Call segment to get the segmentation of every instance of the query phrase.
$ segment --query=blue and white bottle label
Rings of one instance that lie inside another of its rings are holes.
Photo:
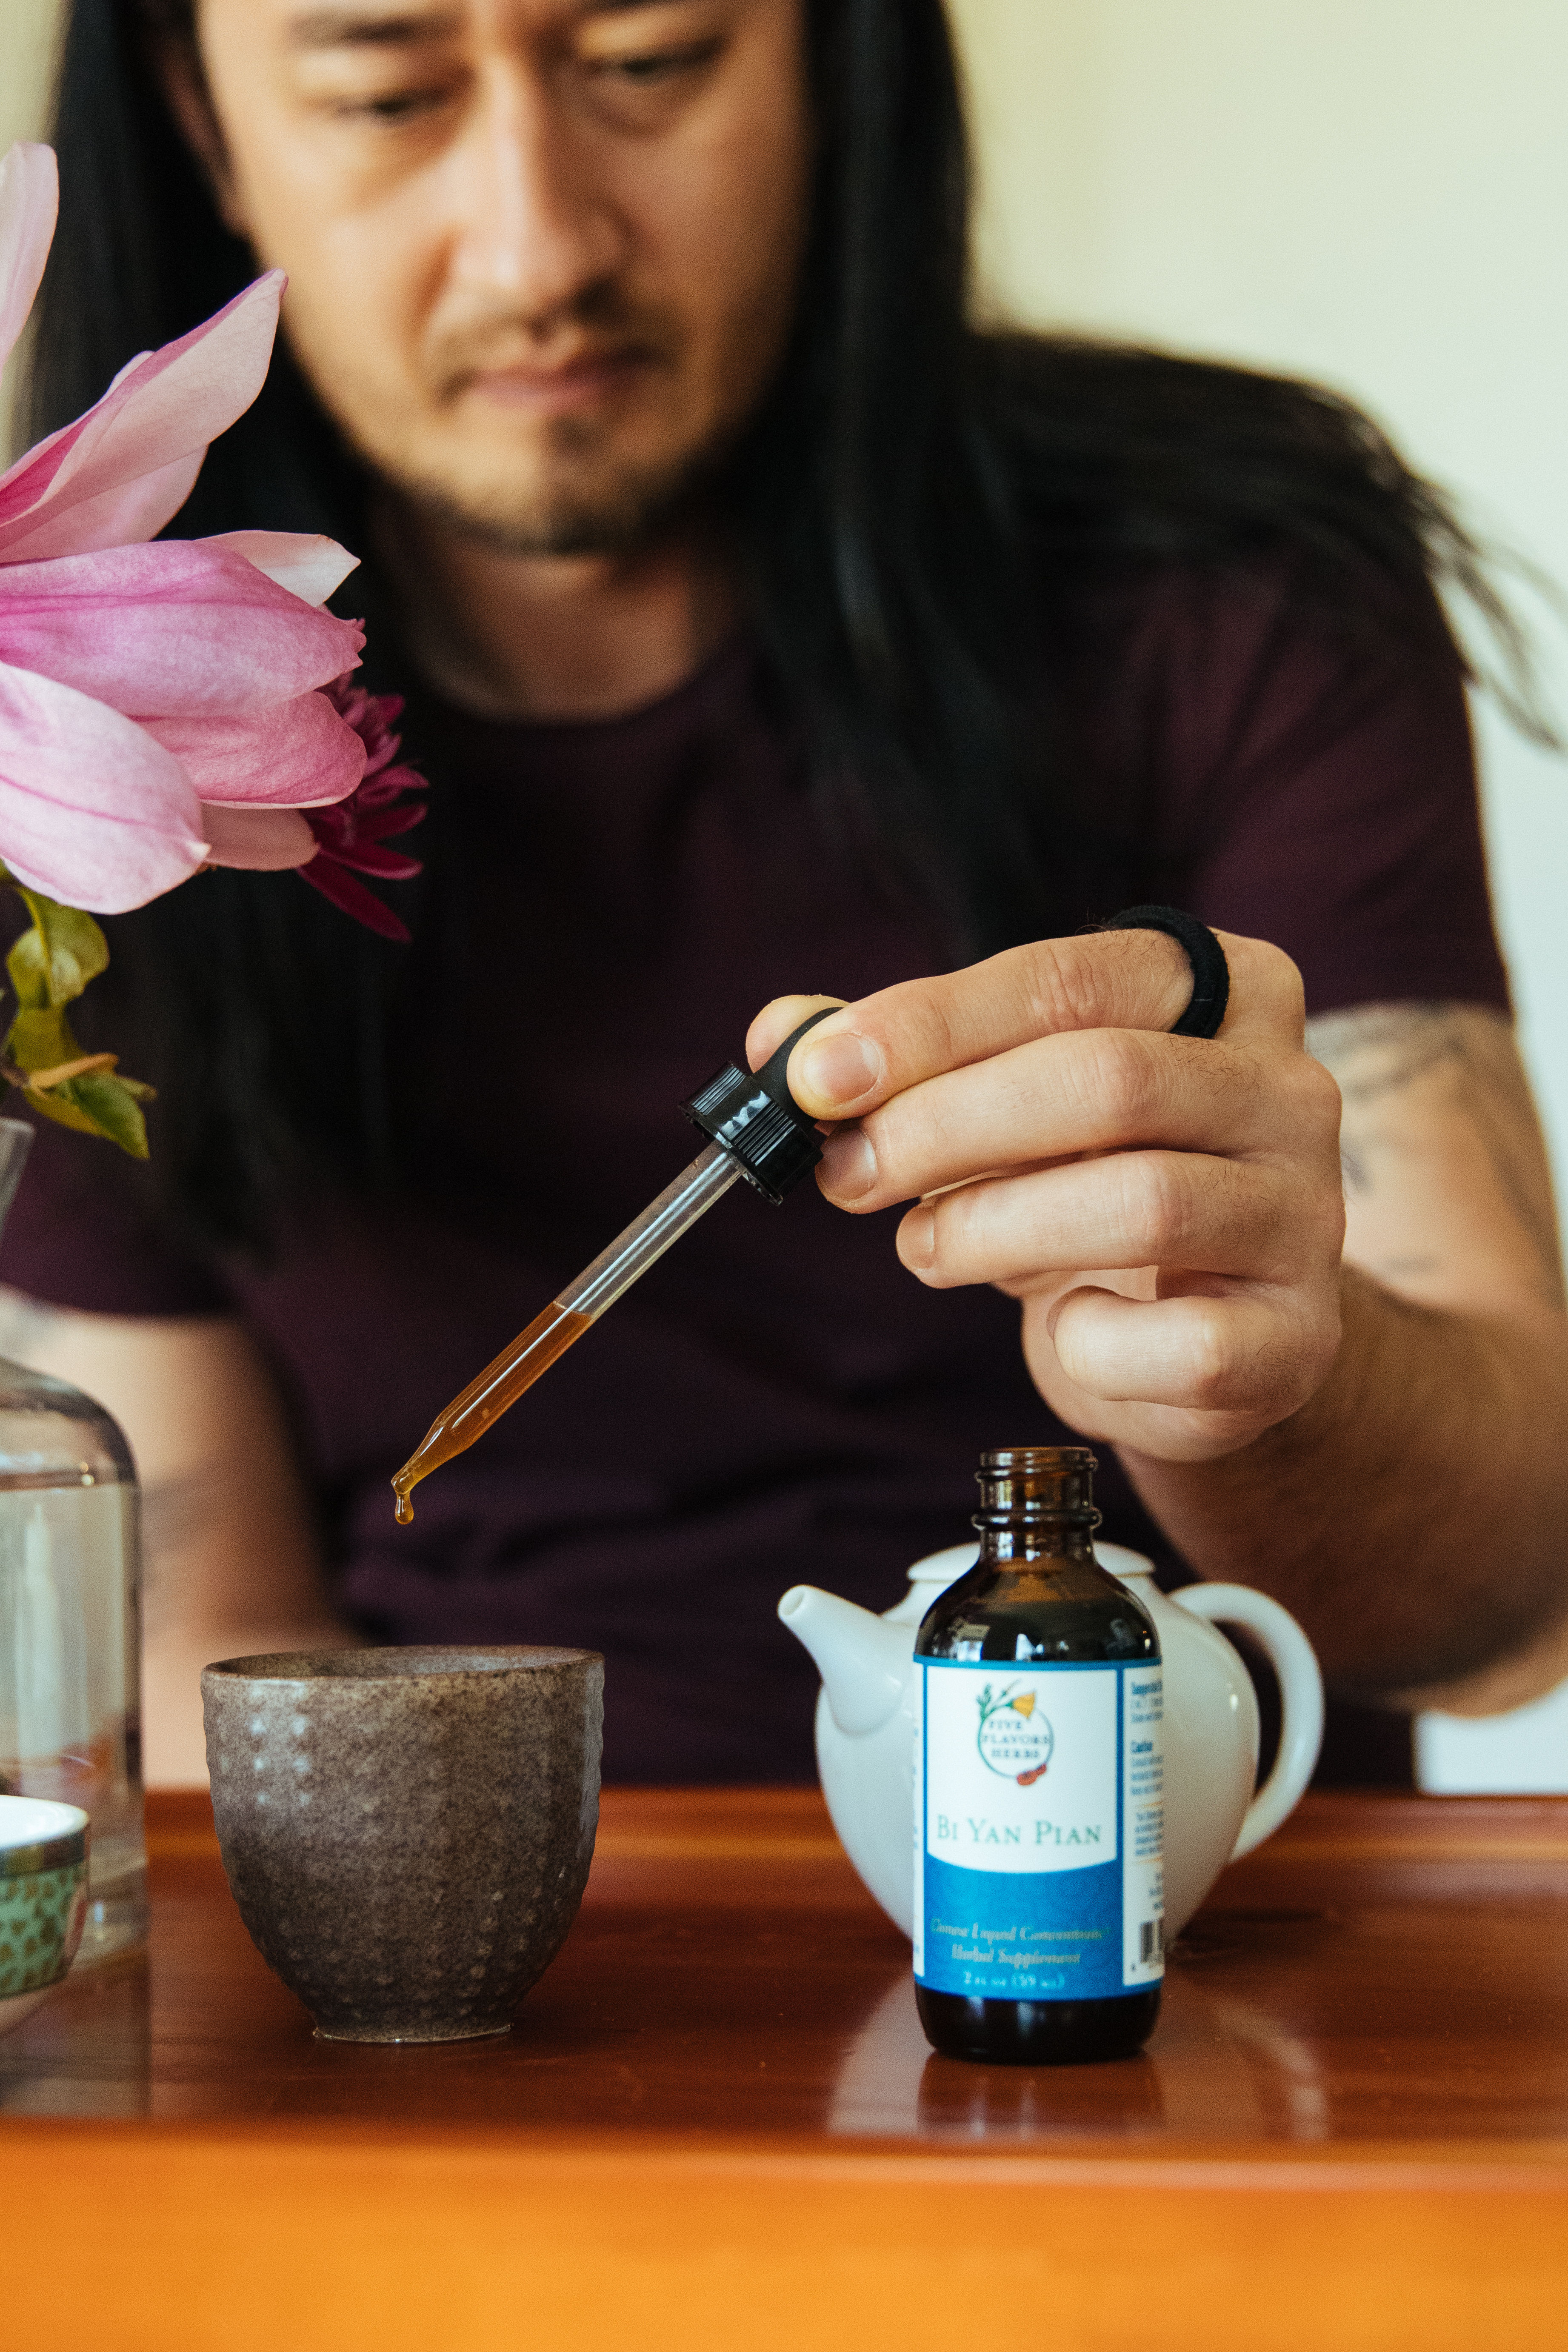
[[[1098,1999],[1140,1990],[1163,1977],[1163,1677],[1160,1664],[1014,1666],[916,1658],[920,1723],[915,1775],[914,1976],[930,1990],[973,1996],[1045,2000]]]

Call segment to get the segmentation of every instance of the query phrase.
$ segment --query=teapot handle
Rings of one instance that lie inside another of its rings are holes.
[[[1198,1583],[1171,1592],[1166,1599],[1210,1622],[1241,1624],[1258,1639],[1278,1676],[1281,1695],[1282,1720],[1279,1754],[1268,1779],[1254,1796],[1242,1822],[1230,1859],[1236,1860],[1252,1851],[1283,1823],[1306,1790],[1320,1752],[1324,1727],[1324,1694],[1321,1669],[1310,1642],[1293,1617],[1279,1604],[1261,1592],[1240,1584]]]

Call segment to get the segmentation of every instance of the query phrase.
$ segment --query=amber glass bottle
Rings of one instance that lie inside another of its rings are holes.
[[[1163,1965],[1162,1669],[1155,1626],[1131,1593],[1094,1559],[1093,1455],[1085,1448],[1012,1447],[981,1456],[980,1559],[926,1613],[914,1645],[921,1725],[915,1778],[915,1971],[918,2009],[928,2038],[941,2053],[982,2063],[1057,2063],[1127,2056],[1141,2048],[1158,2017]]]

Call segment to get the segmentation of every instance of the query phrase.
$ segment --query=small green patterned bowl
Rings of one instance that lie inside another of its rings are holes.
[[[68,1972],[80,1942],[87,1905],[89,1815],[77,1807],[44,1800],[0,1794],[0,2036],[20,2023]]]

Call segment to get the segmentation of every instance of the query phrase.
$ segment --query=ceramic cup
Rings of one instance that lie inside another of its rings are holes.
[[[58,1801],[0,1794],[0,2035],[22,2022],[68,1972],[79,1945],[86,1916],[89,1817],[81,1809]]]
[[[602,1727],[603,1659],[585,1651],[532,1646],[420,1647],[268,1654],[209,1664],[202,1675],[208,1762],[218,1838],[230,1888],[256,1946],[331,2040],[430,2042],[504,2032],[518,2002],[555,1956],[576,1914],[588,1873],[597,1821]]]

